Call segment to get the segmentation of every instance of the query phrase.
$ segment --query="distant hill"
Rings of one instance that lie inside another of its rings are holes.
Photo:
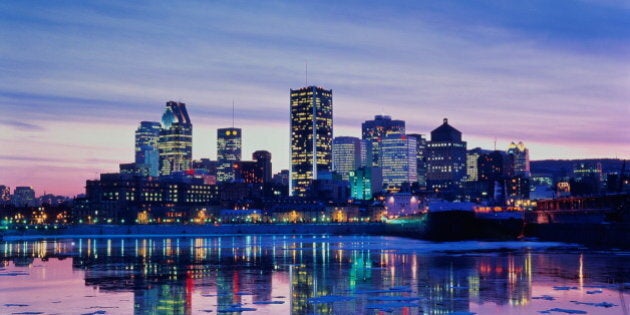
[[[619,159],[578,159],[574,160],[548,160],[530,161],[531,174],[547,174],[551,175],[555,178],[567,176],[572,176],[574,165],[578,163],[601,163],[602,167],[602,172],[605,173],[615,172],[619,173],[622,168],[623,160]],[[630,163],[626,160],[626,172],[630,171]]]

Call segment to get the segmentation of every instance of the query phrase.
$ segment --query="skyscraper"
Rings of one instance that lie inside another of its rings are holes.
[[[466,142],[461,140],[462,136],[461,132],[448,124],[448,119],[445,118],[442,125],[435,129],[431,133],[431,140],[427,144],[427,180],[428,188],[434,191],[451,192],[455,191],[461,187],[461,183],[466,175]]]
[[[253,152],[252,157],[256,164],[257,171],[260,175],[262,182],[260,183],[267,183],[271,182],[272,178],[272,164],[271,160],[272,156],[270,152],[264,150],[261,150]]]
[[[523,176],[529,178],[531,174],[530,170],[529,151],[524,145],[522,141],[517,144],[511,142],[506,153],[512,157],[513,164],[514,170],[513,168],[514,175]]]
[[[170,101],[166,103],[166,108],[162,118],[162,127],[159,138],[158,145],[160,160],[160,173],[163,175],[169,175],[173,172],[188,170],[191,166],[192,156],[192,125],[184,103]]]
[[[408,137],[403,134],[393,133],[389,133],[380,141],[381,147],[382,184],[388,191],[398,191],[401,187],[403,183],[411,184],[417,181],[417,146],[415,137]]]
[[[159,176],[159,156],[158,145],[161,128],[160,122],[142,121],[135,133],[135,167],[140,168],[145,167],[149,176]]]
[[[217,160],[218,164],[217,171],[217,180],[220,182],[230,182],[235,180],[235,175],[233,167],[233,164],[241,160],[242,137],[240,128],[230,127],[232,128],[220,128],[217,132]]]
[[[390,116],[376,115],[374,120],[365,121],[362,125],[362,139],[369,140],[371,145],[370,152],[367,153],[372,159],[372,167],[380,167],[380,142],[387,134],[392,133],[405,134],[405,122],[401,120],[392,120]]]
[[[332,160],[333,113],[332,90],[326,90],[320,87],[309,86],[295,90],[290,89],[290,124],[291,146],[290,150],[291,158],[291,173],[290,190],[294,196],[306,196],[313,180],[317,178],[319,172],[331,172]]]
[[[336,137],[333,139],[332,150],[332,170],[340,174],[343,180],[349,180],[349,172],[355,170],[361,166],[361,139],[354,137]]]
[[[417,181],[420,187],[426,187],[426,175],[427,171],[426,154],[426,149],[427,141],[422,135],[418,134],[407,134],[407,137],[416,139],[416,163],[417,177]]]

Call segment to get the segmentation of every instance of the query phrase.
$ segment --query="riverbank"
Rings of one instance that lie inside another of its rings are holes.
[[[280,234],[319,235],[323,234],[334,235],[386,235],[385,224],[381,223],[332,223],[328,224],[246,224],[196,225],[181,224],[177,225],[83,225],[75,225],[54,229],[37,229],[9,230],[5,231],[2,239],[6,241],[34,239],[79,238],[97,238],[158,237],[166,235],[171,236],[178,236],[193,237],[213,235],[264,234]]]

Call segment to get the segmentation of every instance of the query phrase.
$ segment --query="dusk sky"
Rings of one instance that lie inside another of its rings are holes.
[[[406,121],[408,132],[427,134],[445,119],[462,132],[469,149],[477,147],[506,149],[510,141],[524,141],[533,160],[557,158],[630,158],[630,1],[534,1],[340,1],[295,2],[269,1],[172,1],[105,1],[96,3],[79,1],[0,1],[0,185],[34,187],[38,195],[45,192],[72,196],[84,192],[85,180],[97,178],[100,173],[117,171],[119,163],[133,162],[135,130],[141,120],[160,121],[166,100],[186,102],[193,125],[193,158],[216,158],[216,129],[232,126],[232,101],[236,109],[236,126],[243,129],[243,158],[249,160],[254,150],[270,150],[275,172],[289,167],[289,89],[305,86],[305,61],[308,65],[308,84],[333,89],[334,136],[360,136],[361,123],[381,113]]]

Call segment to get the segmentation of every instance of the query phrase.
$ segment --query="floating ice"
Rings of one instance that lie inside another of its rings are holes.
[[[97,315],[106,314],[107,312],[103,310],[99,310],[97,311],[88,313],[84,313],[81,315]]]
[[[367,309],[380,310],[388,311],[396,308],[413,307],[420,307],[420,305],[416,303],[395,302],[391,302],[393,303],[373,304],[368,304],[366,307]]]
[[[547,295],[544,295],[540,296],[532,297],[532,299],[539,299],[543,300],[552,301],[556,299],[555,297]]]
[[[30,305],[27,304],[21,304],[11,303],[7,303],[9,304],[4,304],[4,306],[9,307],[25,307]]]
[[[379,297],[370,297],[366,299],[369,301],[415,301],[421,299],[418,297],[413,297],[393,296],[381,296]]]
[[[252,303],[255,304],[260,305],[273,304],[283,304],[286,302],[282,301],[256,301]]]
[[[322,296],[310,298],[309,297],[308,302],[313,304],[326,303],[332,303],[337,302],[350,301],[354,299],[354,297],[344,296],[338,296],[331,295],[327,296]]]
[[[16,271],[14,272],[0,273],[0,276],[24,276],[29,275],[29,273],[20,271]]]
[[[217,310],[218,313],[226,313],[239,312],[254,311],[258,310],[256,308],[238,307],[228,307],[230,308],[226,308]]]
[[[587,305],[591,306],[609,308],[615,306],[617,306],[618,305],[607,302],[593,303],[595,302],[585,302],[573,301],[569,301],[578,305]]]
[[[31,315],[44,314],[44,312],[35,312],[25,311],[27,312],[22,312],[10,313],[13,315]]]
[[[603,293],[603,290],[599,289],[595,290],[586,291],[587,294],[598,294]]]
[[[553,289],[556,290],[560,290],[564,291],[569,290],[577,290],[578,288],[574,286],[573,287],[567,286],[554,286]]]
[[[586,311],[578,310],[564,309],[558,308],[555,308],[551,309],[543,311],[539,311],[539,313],[546,314],[551,314],[551,312],[558,312],[570,314],[587,314],[587,312]]]

